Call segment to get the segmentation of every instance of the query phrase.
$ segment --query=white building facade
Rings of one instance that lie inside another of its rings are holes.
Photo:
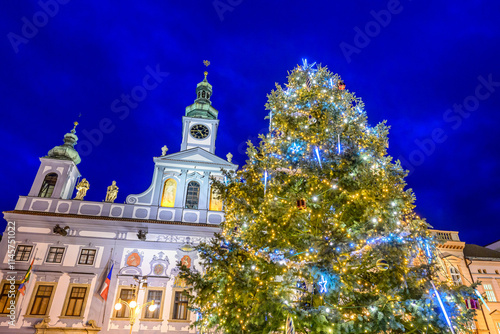
[[[55,147],[43,158],[28,196],[20,196],[15,209],[3,213],[8,224],[0,248],[1,263],[0,284],[0,333],[193,333],[197,329],[189,328],[196,315],[188,311],[186,298],[181,292],[187,287],[179,277],[176,264],[180,261],[194,270],[200,271],[199,258],[194,246],[211,238],[224,218],[222,203],[211,187],[213,179],[223,180],[222,170],[236,170],[237,166],[215,155],[215,144],[219,122],[217,110],[211,106],[212,87],[207,81],[205,72],[205,79],[197,85],[195,102],[186,108],[183,124],[181,151],[169,155],[163,148],[163,155],[154,158],[154,171],[151,186],[141,194],[129,195],[123,205],[112,201],[96,202],[73,198],[75,189],[81,180],[77,165],[81,160],[74,147],[78,140],[75,129],[65,135],[63,145]],[[24,297],[17,289],[33,260],[33,269]],[[107,300],[100,297],[100,290],[112,265],[113,266]],[[135,317],[125,303],[137,302]],[[148,303],[157,305],[154,311],[142,306]],[[116,311],[114,305],[120,301],[123,307]]]

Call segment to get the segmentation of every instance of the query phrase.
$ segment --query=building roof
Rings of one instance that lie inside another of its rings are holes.
[[[464,248],[464,253],[465,257],[470,258],[485,258],[500,259],[500,252],[474,244],[466,244]]]

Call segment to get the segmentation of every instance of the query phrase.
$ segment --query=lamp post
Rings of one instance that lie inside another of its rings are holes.
[[[129,319],[130,325],[130,334],[131,334],[134,325],[137,318],[141,313],[141,312],[146,306],[150,312],[154,312],[157,307],[154,300],[148,302],[140,305],[137,303],[138,295],[139,290],[142,284],[146,282],[146,279],[139,278],[135,278],[138,282],[134,296],[135,299],[129,302],[121,299],[120,298],[114,307],[117,311],[121,309],[124,304],[128,309],[130,313]]]

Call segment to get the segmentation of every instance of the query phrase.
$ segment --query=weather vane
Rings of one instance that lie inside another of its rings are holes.
[[[210,61],[206,60],[204,60],[203,63],[207,68],[210,64]]]

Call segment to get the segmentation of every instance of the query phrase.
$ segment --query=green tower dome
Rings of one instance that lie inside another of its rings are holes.
[[[64,144],[57,146],[50,150],[45,158],[57,159],[62,160],[70,160],[77,164],[81,163],[81,159],[78,152],[74,148],[78,140],[76,133],[76,127],[78,124],[78,122],[74,122],[74,128],[70,132],[65,134],[64,139]]]

